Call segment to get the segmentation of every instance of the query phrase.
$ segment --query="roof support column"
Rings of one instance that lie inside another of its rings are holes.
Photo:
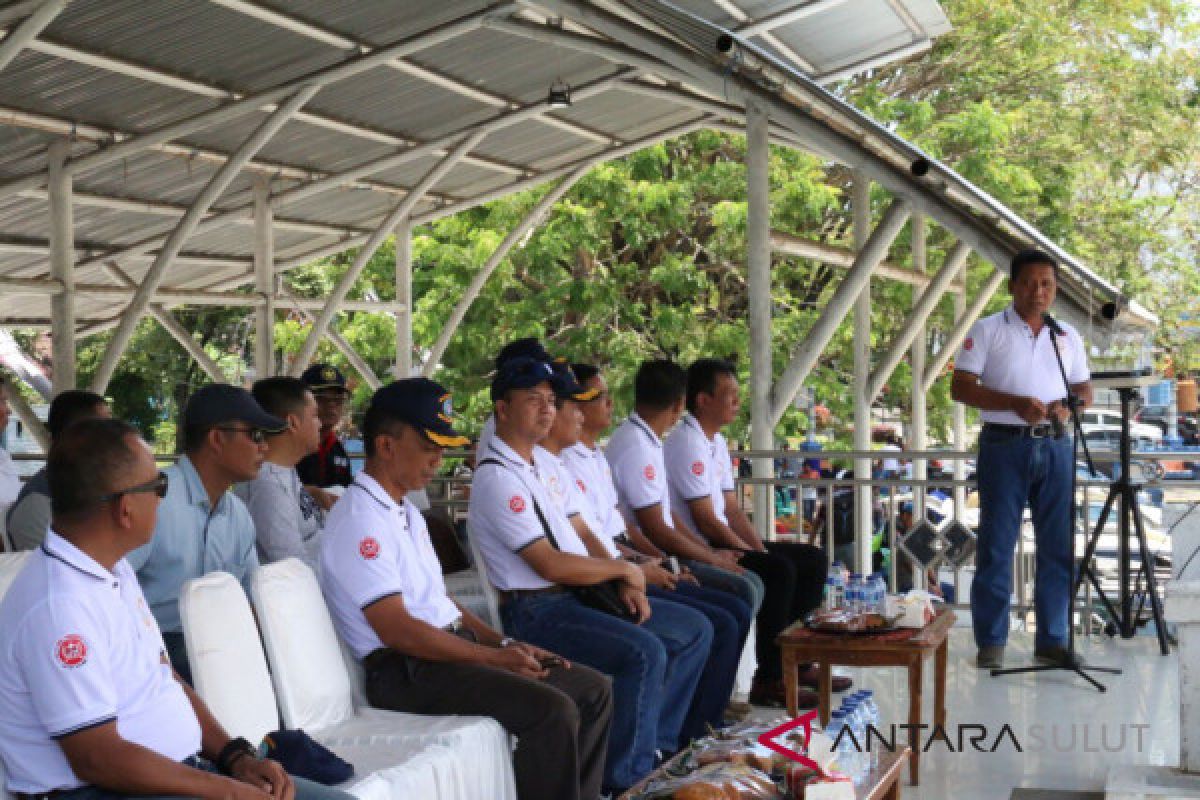
[[[25,426],[28,431],[42,449],[43,453],[48,453],[50,446],[50,438],[48,430],[20,391],[15,386],[11,386],[6,394],[7,401],[12,410]],[[0,545],[3,541],[3,537],[0,537]],[[4,548],[0,546],[0,552]],[[31,385],[31,388],[38,388]]]
[[[868,388],[868,398],[875,399],[902,359],[906,350],[917,340],[924,330],[925,323],[946,291],[961,271],[970,253],[970,248],[960,242],[949,252],[942,268],[914,303],[911,315],[902,328],[896,333],[890,346],[871,376]],[[917,261],[916,228],[919,219],[924,236],[925,216],[918,213],[913,216],[914,265]],[[925,262],[924,242],[922,238],[921,257]]]
[[[769,116],[759,104],[751,102],[746,107],[747,142],[746,161],[747,189],[747,259],[749,310],[751,423],[751,449],[756,450],[773,450],[775,445],[770,405],[770,392],[772,380],[772,324],[769,160]],[[773,531],[773,486],[756,484],[753,488],[753,520],[760,538],[767,541]],[[770,457],[759,457],[752,460],[752,474],[755,479],[773,479],[775,461]]]
[[[955,450],[963,452],[966,448],[967,431],[966,426],[966,406],[962,403],[955,401],[952,405],[952,426],[953,446]],[[964,334],[974,323],[974,319],[963,327],[961,323],[966,321],[969,312],[966,306],[966,286],[954,295],[954,306],[956,318],[960,320],[960,326]],[[955,517],[960,516],[965,507],[966,487],[956,485],[953,490]],[[956,481],[966,479],[966,462],[962,459],[955,459],[953,463],[953,476]],[[948,341],[943,353],[948,357],[959,348],[958,342],[951,346]],[[978,312],[973,315],[976,320],[987,302],[979,303],[977,297]],[[992,292],[981,292],[980,297],[989,297]],[[996,275],[1002,274],[997,270]]]
[[[0,42],[0,72],[64,10],[70,0],[47,0]]]
[[[397,230],[395,240],[396,273],[395,282],[395,300],[404,307],[396,311],[396,347],[395,378],[399,380],[413,376],[412,285],[412,226],[410,220],[405,220]]]
[[[832,338],[869,279],[871,272],[886,256],[890,247],[910,215],[910,208],[904,200],[896,197],[864,246],[860,248],[854,262],[808,335],[796,345],[788,365],[776,384],[772,405],[772,421],[777,425],[809,373]]]
[[[590,168],[590,164],[576,169],[563,178],[561,182],[544,196],[527,215],[504,239],[472,279],[444,325],[423,366],[422,375],[430,378],[436,369],[450,342],[473,302],[492,273],[515,245],[524,238],[526,234],[536,226],[550,209]]]
[[[871,409],[872,399],[869,395],[871,318],[870,271],[866,272],[854,303],[853,314],[853,450],[868,451],[871,446]],[[870,572],[873,523],[872,517],[874,488],[868,484],[872,477],[872,461],[868,456],[854,459],[854,478],[860,482],[855,492],[855,544],[854,553],[855,571],[864,574]],[[852,182],[852,221],[854,246],[861,255],[870,244],[871,207],[870,202],[871,180],[860,170],[855,170]]]
[[[179,253],[184,243],[215,201],[225,190],[241,170],[292,116],[319,91],[319,85],[306,85],[270,114],[219,170],[192,203],[157,255],[150,269],[140,283],[133,299],[123,315],[93,381],[93,392],[104,393],[120,358],[132,338],[137,325],[162,282],[167,268]]]
[[[72,197],[73,180],[65,165],[71,154],[70,140],[62,139],[54,142],[48,147],[48,195],[50,219],[50,231],[49,240],[51,277],[61,283],[62,290],[51,296],[51,327],[54,394],[76,388],[75,289],[74,270],[75,252]]]
[[[255,368],[258,379],[270,377],[275,373],[274,327],[276,316],[276,300],[274,264],[274,243],[273,210],[270,204],[270,179],[260,175],[255,177],[253,189],[254,199],[254,260],[256,287],[264,302],[256,310],[255,335]]]
[[[927,335],[925,324],[929,315],[920,316],[920,307],[933,292],[932,284],[914,304],[913,315],[910,321],[920,320],[910,343],[911,399],[910,427],[906,443],[909,450],[922,451],[928,447],[927,424],[927,394],[923,382],[926,357]],[[927,268],[927,217],[919,212],[913,215],[910,228],[912,244],[913,267],[915,271],[925,272]],[[913,524],[924,519],[926,487],[914,487],[913,498]],[[912,475],[917,480],[924,480],[927,475],[927,461],[915,459],[912,463]],[[948,257],[942,271],[947,271],[952,264],[957,248]],[[925,584],[919,580],[912,584],[919,587]],[[936,300],[931,304],[935,309],[937,304]],[[944,290],[938,292],[939,299]]]
[[[436,164],[381,223],[359,251],[354,261],[330,294],[324,307],[319,314],[291,367],[291,374],[298,377],[313,358],[321,339],[328,329],[339,308],[369,260],[401,221],[407,219],[425,194],[473,149],[486,135],[478,132],[463,139],[455,148]]]

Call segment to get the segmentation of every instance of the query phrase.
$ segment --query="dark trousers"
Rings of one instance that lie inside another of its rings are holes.
[[[174,670],[184,682],[190,686],[192,685],[192,678],[183,633],[162,632],[162,636],[169,660]]]
[[[741,652],[752,618],[749,606],[732,594],[682,581],[674,591],[651,586],[648,592],[650,597],[687,606],[703,614],[713,627],[713,638],[702,673],[681,731],[680,744],[705,736],[709,728],[718,729],[723,726],[724,713],[732,694]]]
[[[517,741],[513,765],[518,796],[524,800],[551,798],[594,800],[600,796],[612,708],[611,680],[584,665],[573,663],[570,668],[552,667],[549,676],[540,682],[503,670],[472,664],[435,662],[409,657],[390,649],[379,649],[364,659],[367,701],[377,708],[423,714],[456,714],[494,717]]]
[[[757,616],[756,649],[758,664],[756,678],[762,681],[773,681],[782,678],[782,662],[776,639],[779,633],[792,623],[820,606],[827,568],[824,552],[820,549],[807,544],[767,542],[767,553],[747,552],[740,561],[740,565],[756,574],[762,579],[765,589],[764,600]]]

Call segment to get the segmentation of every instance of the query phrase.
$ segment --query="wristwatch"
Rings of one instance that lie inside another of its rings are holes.
[[[509,637],[505,637],[500,640],[499,647],[502,648],[506,648],[517,643],[517,640]]]
[[[221,750],[216,759],[215,765],[220,773],[224,775],[231,775],[232,766],[239,759],[244,756],[256,758],[258,753],[257,749],[243,737],[237,737],[230,740]]]

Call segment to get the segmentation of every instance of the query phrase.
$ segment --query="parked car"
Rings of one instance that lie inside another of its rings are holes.
[[[1085,436],[1095,431],[1113,431],[1119,436],[1121,428],[1121,414],[1117,411],[1105,409],[1090,408],[1081,412],[1081,424]],[[1135,447],[1157,446],[1163,440],[1163,430],[1156,425],[1134,421],[1130,421],[1130,435]]]

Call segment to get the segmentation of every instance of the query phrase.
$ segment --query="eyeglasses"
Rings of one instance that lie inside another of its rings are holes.
[[[254,428],[245,428],[229,426],[220,426],[216,429],[226,432],[241,433],[245,434],[256,444],[263,444],[266,440],[266,432],[260,429]]]
[[[143,493],[155,493],[160,499],[165,497],[168,491],[169,481],[167,474],[161,471],[150,481],[125,489],[101,496],[97,502],[102,503],[111,502],[125,495]]]

